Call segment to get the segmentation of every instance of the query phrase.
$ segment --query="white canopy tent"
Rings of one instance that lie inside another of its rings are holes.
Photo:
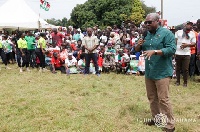
[[[21,29],[28,29],[49,28],[53,26],[49,24],[43,19],[39,18],[39,14],[37,15],[27,4],[24,0],[8,0],[7,2],[0,7],[0,29],[4,28]]]

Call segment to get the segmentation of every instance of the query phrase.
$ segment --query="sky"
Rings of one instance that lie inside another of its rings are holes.
[[[197,9],[200,7],[198,7],[199,3],[199,0],[162,0],[164,1],[164,5],[163,18],[166,19],[167,19],[169,27],[170,26],[175,26],[179,24],[183,23],[189,20],[191,21],[196,20],[200,18],[200,16]],[[69,19],[70,18],[70,14],[73,8],[78,4],[82,4],[88,0],[46,0],[51,3],[51,7],[49,11],[45,11],[41,9],[40,8],[39,6],[40,0],[25,0],[28,5],[39,15],[40,13],[40,17],[44,19],[49,19],[53,18],[57,19],[61,19],[65,17]],[[147,6],[151,6],[156,7],[156,10],[159,11],[161,10],[161,0],[143,0]],[[0,5],[1,5],[7,1],[8,0],[0,0]]]

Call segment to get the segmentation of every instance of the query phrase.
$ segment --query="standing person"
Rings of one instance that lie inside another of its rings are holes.
[[[65,59],[65,63],[66,73],[67,75],[71,74],[75,74],[79,72],[77,70],[78,66],[77,61],[75,57],[74,57],[72,53],[69,53],[67,58]]]
[[[195,69],[196,65],[195,66],[196,62],[196,45],[191,47],[190,46],[191,54],[190,59],[189,70],[189,74],[190,78],[191,78],[195,79],[193,77],[195,76],[195,72],[196,68]],[[192,30],[195,34],[196,39],[196,43],[197,45],[198,37],[197,28],[196,27],[192,27]]]
[[[52,43],[56,43],[56,45],[60,47],[63,42],[64,35],[59,32],[58,32],[56,28],[53,28],[53,31],[52,29],[53,33],[51,33],[52,39]]]
[[[37,57],[39,58],[40,64],[40,70],[39,71],[41,72],[46,70],[45,67],[45,54],[46,42],[45,37],[46,37],[45,33],[40,33],[40,37],[38,41],[36,52]]]
[[[200,74],[200,32],[198,35],[197,48],[197,57],[196,64],[199,72]],[[200,19],[197,20],[197,26],[199,32],[200,30]],[[198,79],[198,82],[200,82],[200,79]]]
[[[148,31],[147,35],[144,39],[139,39],[137,46],[135,48],[136,51],[140,51],[143,50],[144,52],[144,56],[146,57],[145,64],[145,81],[147,94],[148,100],[149,98],[151,112],[154,119],[149,122],[145,123],[148,125],[156,125],[160,127],[163,127],[163,130],[167,132],[174,132],[175,128],[175,124],[174,117],[173,117],[171,104],[169,100],[169,90],[170,78],[171,80],[173,74],[172,57],[176,50],[175,38],[173,34],[170,31],[159,26],[159,15],[156,13],[151,13],[147,15],[145,23],[147,27]],[[160,126],[157,124],[162,123],[157,121],[156,119],[157,115],[162,116],[160,115],[167,117],[167,120],[165,120],[164,125]]]
[[[4,51],[3,45],[1,39],[0,42],[0,56],[2,60],[5,65],[6,69],[12,69],[7,66],[8,62],[7,64],[8,61],[7,60],[6,53]],[[1,66],[0,69],[1,71]]]
[[[99,44],[97,37],[92,35],[93,31],[93,29],[92,28],[88,28],[87,31],[87,36],[83,38],[82,44],[85,49],[85,62],[86,60],[85,74],[89,74],[90,60],[92,59],[93,62],[95,67],[96,75],[99,76],[100,76],[99,71],[98,65],[97,62],[97,50],[96,50]]]
[[[36,62],[35,48],[35,41],[36,43],[35,38],[33,35],[29,30],[26,37],[25,35],[25,39],[27,42],[27,47],[28,53],[29,57],[28,55],[28,60],[30,64],[31,67],[34,68],[36,64],[35,60]]]
[[[6,56],[2,55],[3,59],[2,60],[8,61],[5,63],[4,61],[4,64],[6,64],[6,69],[12,69],[7,66],[7,64],[8,64],[10,59],[13,60],[12,57],[12,44],[10,43],[13,43],[9,40],[7,35],[3,36],[2,37],[2,42],[3,52],[1,53],[6,54],[4,55]]]
[[[187,87],[188,78],[189,72],[189,68],[191,52],[190,48],[195,46],[196,44],[196,38],[195,34],[192,30],[193,23],[191,22],[187,22],[185,28],[181,30],[178,30],[175,34],[176,41],[177,47],[175,61],[176,59],[176,74],[177,78],[176,85],[179,86],[180,84],[180,75],[182,70],[183,76],[183,81],[184,79],[183,87]]]
[[[26,66],[28,72],[29,70],[30,72],[29,67],[28,55],[29,57],[27,49],[27,43],[25,39],[25,33],[22,33],[20,38],[17,42],[20,53],[21,59],[22,57],[22,62],[23,60],[22,64],[20,63],[18,63],[18,65],[20,68],[20,72],[23,72],[22,68],[25,66]]]
[[[65,66],[64,68],[63,63],[60,57],[59,57],[57,52],[55,52],[54,51],[53,56],[51,59],[51,63],[50,70],[53,71],[51,72],[55,74],[56,72],[57,74],[56,70],[60,70],[62,74],[63,73],[66,73]]]

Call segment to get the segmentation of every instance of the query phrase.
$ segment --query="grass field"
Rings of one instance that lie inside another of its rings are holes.
[[[122,75],[118,75],[113,73],[109,74],[103,74],[99,77],[92,75],[85,76],[83,75],[72,75],[68,76],[58,73],[56,75],[49,72],[45,73],[39,73],[35,69],[30,72],[19,73],[19,70],[16,65],[12,65],[12,70],[1,69],[0,74],[0,132],[80,132],[160,132],[162,129],[155,127],[151,127],[143,125],[143,120],[151,117],[148,101],[146,95],[144,80],[144,76]],[[189,82],[188,88],[178,87],[173,85],[175,81],[172,79],[170,89],[171,100],[176,121],[176,132],[200,132],[200,84],[192,81]]]

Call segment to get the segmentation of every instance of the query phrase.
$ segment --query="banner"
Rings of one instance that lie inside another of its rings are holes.
[[[50,3],[45,0],[40,0],[40,8],[44,9],[45,11],[49,11],[50,7]]]

